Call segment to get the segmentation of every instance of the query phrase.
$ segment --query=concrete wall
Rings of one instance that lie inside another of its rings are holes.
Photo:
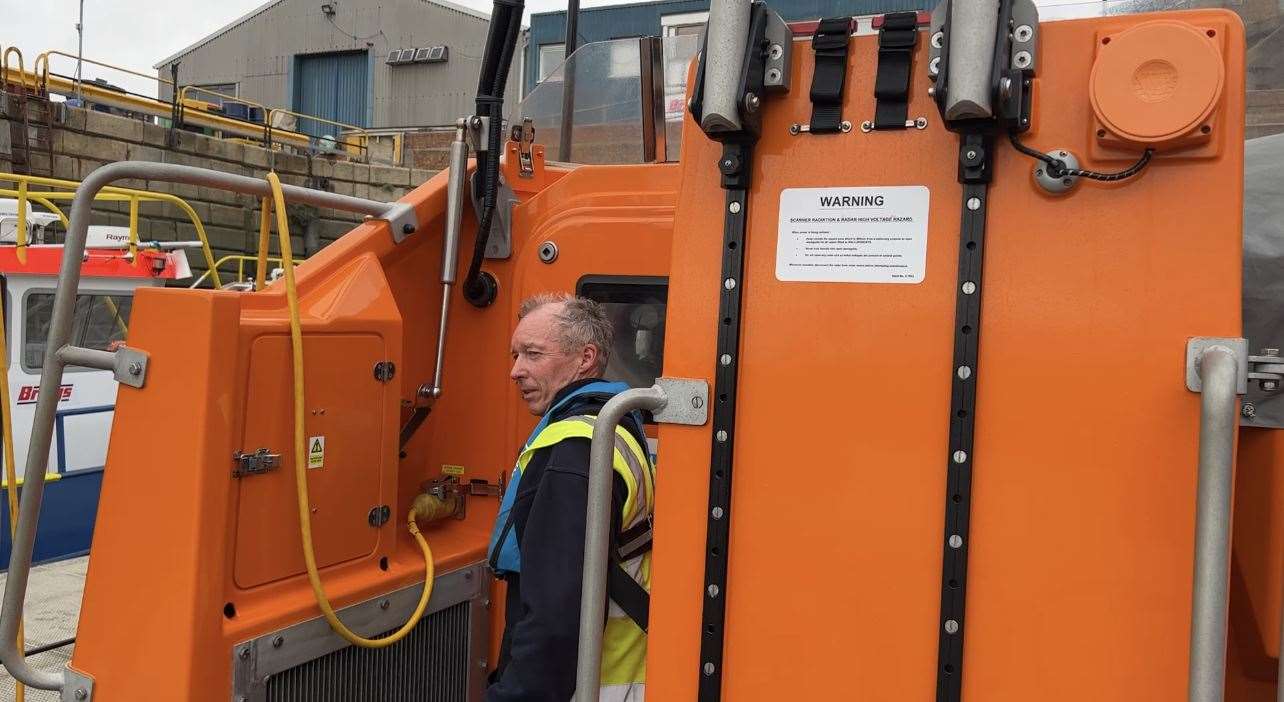
[[[335,16],[327,17],[316,0],[279,0],[179,57],[179,84],[238,84],[238,95],[274,107],[293,108],[293,73],[297,55],[352,50],[369,51],[369,69],[366,123],[358,126],[383,127],[451,125],[458,117],[473,113],[478,74],[489,23],[484,14],[428,0],[380,0],[376,2],[334,1]],[[385,62],[391,49],[444,45],[450,49],[448,62],[390,66]],[[519,55],[514,59],[506,107],[516,106],[521,59]],[[158,66],[158,75],[166,79],[171,74],[168,62]],[[169,100],[168,89],[160,97]]]
[[[166,148],[169,129],[139,121],[92,111],[64,107],[53,134],[53,177],[80,181],[98,167],[114,161],[137,160],[184,164],[263,178],[269,168],[275,168],[284,183],[319,188],[343,194],[387,201],[397,200],[437,171],[352,163],[324,157],[308,157],[284,153],[180,131],[175,148]],[[256,253],[259,216],[257,198],[217,190],[157,182],[124,181],[118,185],[174,194],[186,200],[201,217],[216,258],[230,253]],[[291,205],[291,228],[296,254],[310,253],[302,236],[311,223],[322,247],[354,228],[360,217],[326,209]],[[195,229],[187,215],[171,204],[145,203],[140,208],[140,237],[147,239],[196,240]],[[93,224],[128,225],[128,203],[100,203]],[[198,250],[188,252],[194,270],[203,271],[206,266]],[[0,150],[0,171],[13,172],[8,150]],[[32,163],[38,173],[46,167],[48,156],[35,152]],[[0,132],[8,134],[7,111],[0,107]],[[12,187],[0,181],[0,188]]]

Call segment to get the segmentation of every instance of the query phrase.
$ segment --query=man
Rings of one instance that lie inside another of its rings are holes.
[[[498,666],[486,695],[487,702],[532,701],[565,702],[574,695],[586,516],[589,455],[593,423],[605,402],[628,386],[602,380],[612,339],[612,327],[599,304],[570,294],[543,294],[524,301],[510,347],[514,363],[510,373],[529,412],[541,417],[518,458],[497,518],[489,552],[492,569],[507,583],[506,623]],[[650,526],[654,494],[654,475],[640,418],[632,414],[617,428],[613,493],[612,556],[608,574],[608,610],[603,642],[600,700],[643,701],[646,645],[645,627],[650,577]]]

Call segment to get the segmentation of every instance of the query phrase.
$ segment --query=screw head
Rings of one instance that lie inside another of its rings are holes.
[[[931,46],[938,49],[943,47],[944,34],[943,31],[938,31],[932,35],[931,40]]]
[[[703,672],[705,676],[712,676],[716,669],[712,662],[706,662],[703,666]]]
[[[957,374],[960,379],[965,380],[969,379],[972,373],[971,368],[965,365],[961,366],[957,369]]]
[[[74,695],[75,699],[80,700],[86,700],[88,696],[87,690],[81,686],[74,691]]]
[[[790,135],[796,135],[800,133],[800,125],[796,123],[790,125],[789,130]]]
[[[381,610],[388,610],[390,606],[390,600],[384,599],[380,602],[379,606]]]
[[[948,543],[950,547],[956,549],[961,547],[963,543],[962,537],[957,534],[953,534],[948,538]]]
[[[945,630],[948,634],[956,634],[959,629],[959,625],[957,621],[951,619],[946,621],[944,626]]]
[[[416,227],[414,224],[406,223],[402,227],[403,234],[412,234],[416,231]]]
[[[870,121],[864,121],[861,125],[861,132],[868,133],[873,131],[873,123]]]
[[[720,520],[724,515],[724,510],[720,507],[714,507],[711,511],[711,516],[716,520]]]
[[[770,58],[774,59],[778,59],[782,57],[783,53],[783,47],[779,44],[772,44],[769,50],[769,54]]]
[[[960,450],[958,450],[953,453],[952,459],[953,458],[954,463],[961,464],[967,461],[967,452]]]
[[[1274,380],[1263,380],[1260,386],[1262,390],[1267,391],[1274,391],[1278,389],[1278,381]]]
[[[968,199],[967,204],[967,208],[971,211],[976,211],[980,209],[981,205],[981,201],[978,197],[973,197]]]
[[[128,367],[128,373],[132,376],[136,376],[140,375],[142,371],[142,367],[141,363],[135,361],[130,363]]]
[[[850,121],[845,120],[840,123],[840,128],[841,132],[846,133],[850,132],[852,128],[852,125]]]
[[[284,637],[279,635],[274,637],[272,641],[272,646],[275,648],[279,648],[283,645],[284,641]]]
[[[251,649],[247,646],[248,647],[242,647],[238,652],[239,657],[243,660],[245,660],[249,658],[251,654]]]
[[[1241,409],[1241,414],[1246,418],[1254,418],[1256,413],[1254,404],[1250,402],[1245,402]]]
[[[971,281],[967,281],[962,284],[961,288],[963,293],[968,295],[975,294],[977,287],[975,283]]]
[[[928,125],[928,120],[924,117],[919,117],[915,119],[915,127],[920,130],[926,129]]]
[[[733,201],[728,205],[728,209],[730,213],[734,214],[738,214],[742,209],[741,203],[737,201]]]
[[[720,358],[721,365],[726,366],[730,365],[732,361],[732,358],[730,354],[723,354]]]
[[[718,430],[715,435],[718,442],[726,442],[728,438],[728,433],[724,430]]]
[[[733,290],[736,286],[736,282],[734,278],[727,278],[724,282],[724,287],[728,290]]]
[[[707,592],[710,598],[715,598],[719,595],[720,591],[719,587],[715,584],[710,584],[707,588]]]
[[[695,409],[701,409],[704,405],[704,398],[697,396],[692,397],[690,402],[691,406]]]

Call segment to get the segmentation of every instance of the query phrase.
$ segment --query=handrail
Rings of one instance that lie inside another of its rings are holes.
[[[237,275],[236,280],[231,282],[240,282],[245,280],[245,264],[249,262],[255,262],[259,259],[255,256],[243,254],[230,254],[222,257],[216,262],[215,267],[220,268],[231,260],[237,262]],[[188,287],[193,289],[196,288],[208,278],[211,271],[207,270]],[[281,257],[264,257],[264,260],[270,263],[282,263]]]
[[[607,572],[611,525],[613,470],[616,428],[627,413],[642,409],[654,411],[664,408],[668,396],[658,384],[650,388],[636,388],[624,391],[609,400],[598,414],[593,430],[590,452],[588,493],[579,631],[575,702],[596,702],[599,697],[601,657],[607,595]],[[8,632],[0,631],[0,637]]]
[[[62,264],[59,271],[24,475],[43,474],[47,464],[57,410],[58,392],[65,366],[71,362],[98,367],[106,352],[95,353],[90,360],[69,344],[81,274],[79,262],[83,257],[94,198],[101,190],[116,180],[131,179],[167,182],[215,188],[262,197],[272,192],[272,187],[263,179],[174,164],[128,161],[109,164],[95,170],[80,185],[73,200],[71,221],[62,250]],[[44,485],[43,481],[34,481],[23,489],[0,613],[0,662],[16,680],[34,688],[62,691],[75,672],[67,668],[64,674],[32,668],[22,649],[17,646],[17,628],[23,612]],[[279,187],[285,196],[298,203],[359,213],[386,220],[396,241],[417,229],[417,219],[413,206],[407,203],[388,203],[287,185]],[[114,353],[140,354],[126,347]],[[129,356],[116,355],[117,366]]]
[[[360,133],[361,141],[356,145],[359,150],[368,150],[368,131],[362,127],[302,113],[296,112],[283,108],[271,108],[265,117],[269,132],[269,145],[271,141],[272,119],[273,114],[285,114],[300,118],[341,127],[348,130]],[[334,141],[347,147],[353,144],[351,142],[341,141],[337,136]]]
[[[207,265],[207,271],[213,269],[212,277],[217,288],[223,285],[215,268],[216,264],[203,223],[195,210],[183,199],[168,193],[159,193],[122,187],[108,186],[95,196],[95,200],[108,201],[125,201],[131,203],[130,243],[132,253],[136,253],[137,238],[137,201],[142,200],[172,204],[188,215],[202,244],[202,252]],[[33,199],[31,191],[25,189],[25,185],[40,185],[49,187],[68,188],[71,192],[39,191],[40,198],[47,200],[74,200],[75,192],[81,183],[62,179],[0,172],[0,182],[15,182],[20,185],[16,196],[19,201],[19,241],[23,246],[20,260],[25,259],[25,221],[25,200]],[[49,203],[36,200],[55,210],[66,226],[70,227],[68,218]],[[12,191],[0,191],[3,195]]]
[[[8,78],[9,70],[9,57],[12,53],[17,56],[17,69],[20,81],[23,88],[27,87],[25,67],[22,53],[18,47],[14,46],[10,46],[4,50],[2,55],[0,55],[0,85],[7,86],[9,82]]]
[[[1234,446],[1237,429],[1237,387],[1240,370],[1236,353],[1225,345],[1211,345],[1201,351],[1196,365],[1202,385],[1201,398],[1196,501],[1195,548],[1190,644],[1188,702],[1221,702],[1224,692],[1228,610],[1230,531],[1232,504]]]
[[[159,83],[173,86],[173,81],[166,79],[154,74],[147,74],[119,66],[86,58],[58,50],[47,50],[37,56],[33,63],[33,73],[36,77],[38,89],[47,93],[49,72],[49,56],[61,56],[77,60],[77,61],[115,70],[135,76],[157,81]],[[78,81],[83,83],[83,77]],[[43,65],[43,73],[40,71]]]
[[[201,93],[218,97],[228,101],[242,103],[260,108],[265,116],[271,111],[265,104],[241,97],[222,93],[191,84],[182,86],[179,91],[179,102],[181,103],[186,100],[189,92],[196,91]]]

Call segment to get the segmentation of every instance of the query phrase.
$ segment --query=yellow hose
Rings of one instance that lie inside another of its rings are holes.
[[[10,395],[8,381],[9,364],[8,359],[3,304],[0,302],[0,372],[4,373],[0,381],[0,403],[3,407],[0,417],[4,447],[4,468],[7,490],[11,544],[16,536],[18,512],[18,503],[16,469],[13,447]],[[17,647],[20,652],[25,650],[24,624],[20,619],[17,638]],[[25,702],[25,686],[15,680],[16,702]]]
[[[426,608],[433,588],[434,572],[433,555],[416,522],[416,511],[413,507],[408,514],[407,527],[421,549],[425,560],[425,579],[422,593],[416,608],[408,620],[395,632],[383,638],[373,639],[361,637],[343,624],[334,611],[324,591],[317,568],[313,546],[311,526],[311,513],[307,481],[305,426],[304,373],[301,325],[285,202],[279,178],[274,172],[269,172],[267,178],[272,190],[289,313],[292,355],[294,436],[293,441],[298,509],[303,551],[308,577],[318,605],[333,630],[353,645],[368,648],[382,648],[393,644],[405,637],[418,622]]]

